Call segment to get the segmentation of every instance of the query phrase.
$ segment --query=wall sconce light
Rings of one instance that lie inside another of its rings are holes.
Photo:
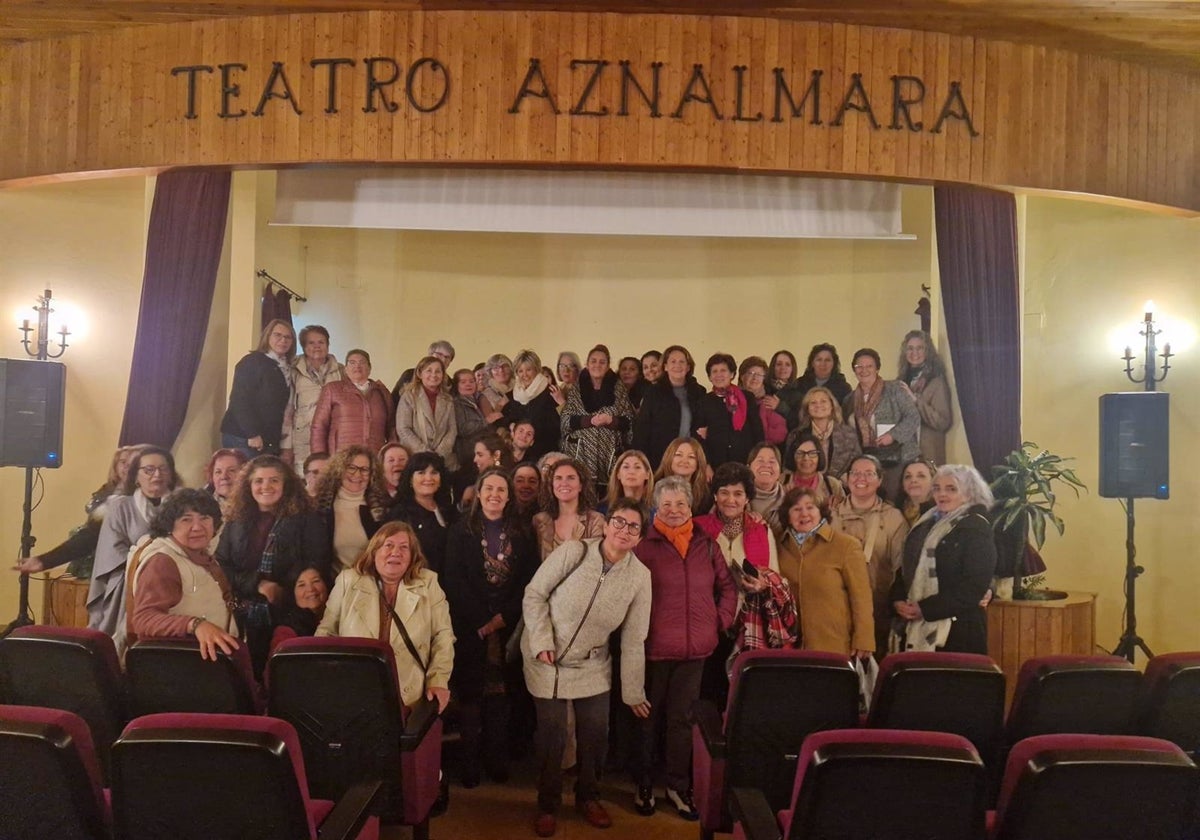
[[[1146,391],[1155,391],[1157,383],[1164,381],[1171,367],[1169,360],[1174,355],[1171,351],[1169,342],[1165,343],[1162,354],[1157,354],[1156,338],[1163,330],[1156,328],[1152,301],[1147,301],[1142,330],[1138,333],[1144,337],[1145,345],[1141,379],[1135,376],[1133,364],[1135,357],[1130,346],[1126,346],[1123,358],[1126,364],[1125,372],[1130,381],[1136,384],[1143,384]],[[1161,356],[1162,360],[1161,372],[1157,369],[1156,355]]]
[[[31,326],[27,318],[18,329],[24,334],[21,342],[28,355],[39,360],[55,359],[63,355],[68,346],[67,341],[70,332],[66,324],[62,325],[58,332],[58,351],[54,353],[49,352],[50,334],[49,315],[54,311],[51,307],[52,292],[47,288],[42,295],[38,297],[38,305],[32,308],[39,314],[36,327]],[[31,349],[30,333],[36,331],[36,341],[32,343],[34,349]]]

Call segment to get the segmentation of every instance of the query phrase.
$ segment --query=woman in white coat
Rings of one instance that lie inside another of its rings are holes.
[[[315,636],[327,636],[387,639],[394,652],[401,702],[408,708],[423,696],[438,703],[439,712],[444,710],[450,698],[449,683],[454,657],[454,640],[448,602],[435,574],[427,569],[416,535],[406,522],[389,522],[376,532],[352,567],[340,572]]]

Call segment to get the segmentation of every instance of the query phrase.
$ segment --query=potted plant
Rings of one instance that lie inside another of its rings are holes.
[[[1013,600],[1043,600],[1065,597],[1065,594],[1037,588],[1044,576],[1025,577],[1030,570],[1029,559],[1035,560],[1044,572],[1039,553],[1045,542],[1048,522],[1062,536],[1065,528],[1064,522],[1054,511],[1059,491],[1067,487],[1078,496],[1080,489],[1087,489],[1067,464],[1075,459],[1061,457],[1031,442],[1024,442],[1021,448],[1010,453],[1001,464],[993,467],[993,480],[990,486],[997,502],[991,515],[997,535],[998,560],[996,573],[1001,577],[1013,575]]]

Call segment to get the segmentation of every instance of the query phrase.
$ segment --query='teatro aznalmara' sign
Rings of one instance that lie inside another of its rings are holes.
[[[697,63],[670,74],[661,60],[637,65],[628,60],[570,59],[558,71],[570,75],[565,81],[535,57],[515,73],[511,96],[496,105],[509,114],[545,112],[583,118],[625,117],[636,114],[656,119],[781,123],[800,119],[814,126],[836,128],[864,121],[871,129],[939,133],[956,130],[978,137],[962,81],[950,80],[941,91],[933,89],[918,75],[892,74],[885,84],[870,84],[860,72],[850,72],[835,90],[825,69],[772,67],[755,73],[749,65],[717,67]],[[186,89],[185,119],[260,117],[274,109],[289,109],[297,117],[338,114],[345,106],[347,89],[355,107],[366,113],[392,114],[406,108],[415,114],[433,114],[446,107],[455,95],[455,80],[445,62],[425,55],[407,64],[392,57],[315,57],[298,69],[278,61],[254,69],[240,62],[175,66],[169,71]],[[296,83],[297,76],[312,82],[306,86]],[[668,84],[668,76],[680,79],[679,84]]]

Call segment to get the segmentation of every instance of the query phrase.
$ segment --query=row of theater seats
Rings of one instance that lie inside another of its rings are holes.
[[[331,818],[351,836],[374,837],[380,822],[414,826],[413,838],[428,837],[428,818],[439,791],[442,725],[434,703],[422,702],[406,713],[399,701],[393,652],[388,644],[366,639],[293,639],[282,643],[269,660],[266,693],[254,684],[244,655],[220,656],[216,662],[201,659],[194,639],[141,640],[128,650],[123,673],[110,638],[91,630],[36,626],[20,628],[0,643],[0,760],[0,840],[55,837],[110,837],[108,822],[101,820],[102,831],[52,831],[22,820],[32,801],[60,808],[71,801],[79,825],[95,825],[87,777],[74,758],[64,758],[80,741],[61,719],[31,721],[8,718],[22,708],[58,709],[79,720],[94,747],[97,780],[112,785],[115,836],[164,838],[304,837],[294,821],[308,812]],[[242,751],[247,772],[270,781],[284,800],[273,812],[247,792],[259,787],[220,778],[232,759],[220,750]],[[180,805],[164,809],[185,821],[178,830],[152,807],[140,811],[129,794],[158,778],[169,783],[154,794],[175,795]],[[70,766],[50,796],[32,800],[45,777],[9,760],[10,751],[47,751],[38,765],[42,770]],[[331,806],[346,799],[351,815],[362,805],[364,783],[375,783],[367,799],[371,818],[364,827]],[[159,776],[158,757],[185,769]],[[334,827],[321,829],[320,837],[334,836]]]
[[[724,715],[709,705],[696,708],[694,735],[695,800],[701,815],[701,837],[732,829],[737,815],[747,836],[830,837],[974,837],[982,835],[906,831],[904,821],[888,821],[886,828],[814,833],[792,827],[797,814],[811,811],[810,800],[829,805],[846,819],[888,812],[888,792],[902,796],[911,771],[883,772],[879,784],[864,784],[861,769],[842,775],[859,793],[845,798],[814,794],[815,764],[837,770],[836,757],[884,766],[914,752],[924,736],[958,740],[923,745],[922,750],[960,755],[967,776],[979,776],[979,801],[988,806],[1011,799],[1013,788],[1001,784],[1006,766],[1024,767],[1030,760],[1027,746],[1048,733],[1157,737],[1174,743],[1165,773],[1192,774],[1195,768],[1177,752],[1200,753],[1200,653],[1167,655],[1152,660],[1144,676],[1126,661],[1111,657],[1052,657],[1028,661],[1020,673],[1011,712],[1004,720],[1004,675],[988,658],[968,655],[905,653],[884,659],[868,719],[858,720],[858,676],[843,656],[798,651],[756,651],[738,658]],[[357,639],[294,639],[282,645],[269,662],[266,712],[294,727],[306,769],[302,788],[326,802],[343,798],[364,778],[385,781],[373,810],[386,821],[416,825],[416,836],[426,833],[440,767],[441,722],[428,703],[403,718],[395,689],[394,664],[389,646]],[[62,708],[86,720],[106,774],[111,745],[131,717],[157,713],[258,713],[263,710],[244,659],[223,657],[216,663],[200,660],[193,640],[142,641],[129,650],[123,675],[108,637],[91,631],[32,626],[0,641],[0,703]],[[1082,809],[1082,815],[1100,815],[1121,804],[1141,814],[1143,798],[1174,789],[1170,784],[1140,784],[1117,788]],[[1080,834],[1032,833],[1040,837],[1121,837],[1093,828]],[[1111,741],[1106,749],[1146,751],[1146,744]],[[968,803],[970,820],[980,820],[975,796],[953,796]],[[793,814],[769,829],[760,815]],[[1094,745],[1050,742],[1055,749],[1089,749]],[[1122,824],[1116,814],[1104,817],[1106,826]],[[899,779],[900,788],[885,786],[884,777]],[[1139,831],[1138,837],[1176,837]],[[932,766],[925,753],[916,765]],[[1067,803],[1057,813],[1073,815]]]
[[[1174,815],[1183,810],[1183,825],[1194,824],[1195,796],[1199,793],[1193,760],[1200,757],[1200,651],[1155,657],[1144,674],[1118,657],[1053,656],[1028,660],[1020,671],[1009,715],[1004,715],[1005,675],[985,656],[941,653],[902,653],[883,659],[868,717],[858,718],[858,676],[843,656],[799,651],[756,651],[742,655],[735,664],[725,714],[707,703],[697,706],[693,731],[694,796],[704,840],[733,828],[738,811],[736,791],[742,791],[745,818],[740,829],[747,837],[896,838],[979,837],[979,833],[938,832],[925,823],[908,831],[905,822],[888,819],[889,809],[938,812],[947,797],[933,793],[927,803],[906,793],[913,772],[898,762],[929,734],[917,765],[950,746],[937,738],[954,736],[958,779],[973,778],[968,788],[956,787],[972,819],[982,824],[984,810],[1005,802],[1017,777],[1026,769],[1032,750],[1049,746],[1057,750],[1105,748],[1170,753],[1147,760],[1158,772],[1193,780],[1184,784],[1192,799],[1175,801]],[[1082,831],[1003,831],[1003,838],[1179,838],[1166,827],[1156,835],[1153,820],[1143,820],[1144,805],[1177,786],[1147,784],[1144,776],[1107,788],[1123,777],[1120,772],[1104,777],[1093,802],[1072,797],[1057,810],[1069,826],[1081,802]],[[805,814],[816,808],[834,828],[819,830],[791,826],[797,807]],[[842,787],[814,787],[814,764],[825,766]],[[888,766],[883,756],[895,758],[896,772],[881,769],[874,783],[859,762],[879,768]],[[1126,835],[1109,828],[1135,820],[1140,830]],[[1071,748],[1053,737],[1081,737]],[[779,815],[779,820],[757,820],[754,815]]]

